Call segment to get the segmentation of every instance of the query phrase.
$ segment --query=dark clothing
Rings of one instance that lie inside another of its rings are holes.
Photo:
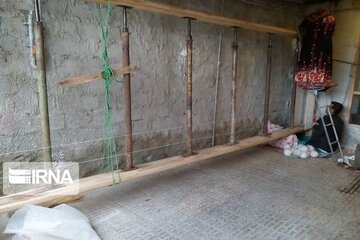
[[[329,144],[328,144],[325,132],[321,119],[320,118],[317,122],[317,123],[318,124],[313,127],[313,132],[310,140],[308,144],[313,146],[315,148],[319,148],[326,151],[327,152],[331,152],[331,150]],[[343,132],[343,128],[344,124],[342,119],[338,116],[336,115],[332,115],[333,120],[337,135],[340,141]],[[335,134],[333,130],[333,126],[327,126],[327,130],[329,135],[330,142],[332,142],[336,141],[336,139]],[[324,120],[325,124],[329,124],[330,123],[330,119],[329,115],[325,115]],[[336,143],[332,145],[333,151],[337,150],[338,145]]]
[[[332,81],[332,38],[335,27],[335,17],[328,11],[322,9],[306,17],[299,26],[298,28],[301,39],[301,49],[295,72],[295,80],[298,86],[305,89],[318,89],[329,88],[335,85]]]

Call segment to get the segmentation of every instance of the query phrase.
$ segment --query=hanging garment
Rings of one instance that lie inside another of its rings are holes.
[[[299,32],[301,39],[301,47],[300,56],[297,63],[295,74],[295,80],[298,86],[305,89],[326,89],[337,85],[332,80],[332,38],[335,28],[335,17],[327,10],[321,9],[305,18],[299,26]]]

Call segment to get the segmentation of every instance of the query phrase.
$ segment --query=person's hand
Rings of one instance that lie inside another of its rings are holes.
[[[313,124],[317,123],[315,124],[319,125],[318,124],[317,122],[320,118],[318,114],[314,114],[313,117]]]

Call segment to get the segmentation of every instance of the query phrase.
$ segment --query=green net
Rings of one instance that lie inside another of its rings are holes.
[[[116,152],[116,147],[111,121],[110,93],[110,87],[111,83],[114,78],[114,73],[110,65],[109,61],[107,45],[108,37],[109,21],[111,13],[112,8],[109,2],[106,6],[106,11],[104,15],[101,5],[97,4],[98,15],[98,19],[99,25],[101,29],[101,41],[102,43],[101,56],[103,63],[103,70],[101,74],[105,84],[105,134],[103,144],[103,150],[104,160],[102,164],[103,171],[112,171],[113,175],[113,184],[120,182],[119,164]]]

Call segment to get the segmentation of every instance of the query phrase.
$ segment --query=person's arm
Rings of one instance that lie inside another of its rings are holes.
[[[314,136],[318,136],[320,137],[324,135],[325,135],[325,133],[323,125],[321,119],[319,119],[315,122],[317,123],[313,126],[313,134]],[[326,120],[325,115],[324,120],[326,123],[325,119]]]
[[[344,127],[344,123],[342,119],[340,117],[336,116],[334,120],[335,127],[339,140],[342,138],[343,129]]]

